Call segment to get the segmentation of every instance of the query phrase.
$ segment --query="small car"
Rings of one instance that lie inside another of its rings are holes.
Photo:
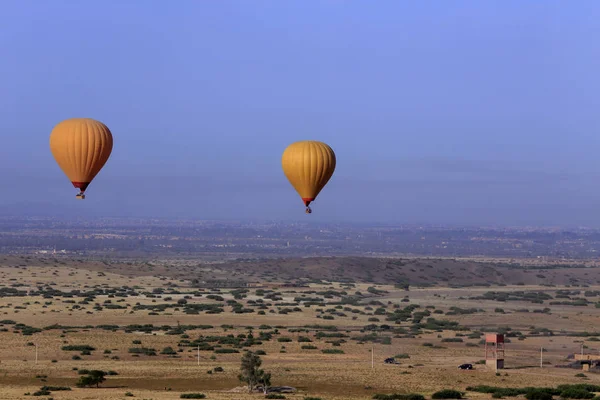
[[[459,369],[464,370],[472,370],[473,368],[472,364],[464,363],[466,364],[462,364],[458,366]]]

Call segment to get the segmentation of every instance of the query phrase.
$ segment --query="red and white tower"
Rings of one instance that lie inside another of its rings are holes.
[[[504,368],[504,334],[485,334],[485,356],[486,366],[491,369],[495,371]]]

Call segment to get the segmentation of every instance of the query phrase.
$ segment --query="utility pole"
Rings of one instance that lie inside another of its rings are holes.
[[[581,347],[581,354],[583,357],[584,353],[584,344],[582,340]]]
[[[199,367],[200,363],[200,349],[198,344],[197,351],[197,364]]]
[[[541,347],[540,350],[540,368],[543,368],[543,347]]]
[[[372,356],[372,361],[371,359],[372,363],[371,363],[372,365],[372,369],[374,369],[374,345],[372,345],[372,352],[371,350]]]
[[[38,362],[38,346],[36,342],[35,347],[35,364],[39,363]]]

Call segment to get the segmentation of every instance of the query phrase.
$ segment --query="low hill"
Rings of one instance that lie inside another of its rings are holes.
[[[218,265],[218,269],[229,272],[230,277],[243,277],[254,280],[265,281],[325,280],[343,282],[365,282],[377,284],[397,284],[408,283],[412,285],[435,285],[446,286],[542,284],[549,285],[594,285],[600,283],[600,268],[587,268],[566,266],[530,267],[525,266],[442,259],[400,259],[357,257],[320,257],[311,258],[276,259],[232,262]]]
[[[28,268],[56,266],[115,273],[127,276],[160,276],[171,277],[186,281],[229,281],[263,283],[287,282],[294,283],[321,280],[328,281],[383,284],[404,284],[428,286],[535,285],[600,285],[600,268],[577,265],[541,265],[537,266],[463,260],[416,258],[324,257],[300,258],[241,259],[219,263],[200,263],[195,260],[144,260],[128,261],[104,259],[99,260],[66,256],[0,256],[0,263],[4,266],[12,266],[16,268]]]

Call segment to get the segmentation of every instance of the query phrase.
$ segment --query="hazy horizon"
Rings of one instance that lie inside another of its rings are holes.
[[[600,33],[600,4],[593,2],[440,2],[418,3],[382,1],[372,8],[364,1],[299,2],[181,1],[176,3],[141,1],[90,3],[57,0],[50,3],[6,0],[0,20],[0,93],[0,131],[4,140],[0,161],[0,214],[25,213],[44,215],[162,217],[173,218],[295,220],[321,222],[374,222],[520,226],[599,226],[600,168],[595,146],[600,148],[599,48],[595,42]],[[53,160],[48,143],[50,131],[62,119],[87,116],[105,122],[115,136],[112,157],[88,189],[86,201],[75,201],[76,192]],[[308,139],[323,140],[337,152],[336,173],[314,203],[312,215],[305,216],[302,202],[281,171],[281,155],[288,143]]]

